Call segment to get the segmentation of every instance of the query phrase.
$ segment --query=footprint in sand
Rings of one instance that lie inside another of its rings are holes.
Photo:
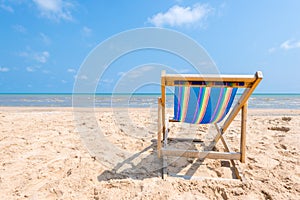
[[[292,118],[290,117],[282,117],[282,120],[287,122],[291,121]]]
[[[282,149],[287,150],[287,146],[286,146],[283,144],[278,144],[280,145],[276,144],[275,147],[278,149]]]
[[[268,127],[268,130],[280,131],[284,132],[288,132],[290,129],[290,128],[282,126],[280,127]]]

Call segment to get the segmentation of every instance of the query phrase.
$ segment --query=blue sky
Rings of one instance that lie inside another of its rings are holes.
[[[50,0],[0,0],[0,25],[1,29],[0,44],[0,93],[72,92],[75,79],[78,78],[77,73],[88,54],[100,43],[112,36],[131,29],[149,27],[157,27],[170,29],[183,33],[196,41],[205,49],[216,64],[221,73],[234,74],[252,74],[259,69],[264,72],[264,80],[255,92],[262,93],[300,93],[299,75],[300,71],[300,1],[215,1],[171,0],[160,1],[156,0],[109,1]],[[192,72],[191,67],[187,63],[173,55],[159,51],[144,50],[126,55],[112,63],[110,68],[100,79],[97,92],[111,92],[123,74],[144,64],[155,63],[167,66],[173,66],[181,72]]]

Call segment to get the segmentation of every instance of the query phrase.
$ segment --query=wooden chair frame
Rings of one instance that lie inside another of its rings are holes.
[[[158,157],[163,159],[163,168],[162,177],[166,178],[166,169],[167,165],[164,158],[167,156],[186,157],[190,157],[202,159],[222,159],[229,160],[234,168],[235,174],[237,178],[242,180],[243,178],[242,174],[238,166],[237,160],[245,164],[246,142],[246,134],[247,112],[247,102],[250,96],[263,78],[262,72],[258,71],[253,75],[212,75],[190,74],[168,74],[164,71],[162,71],[161,78],[161,96],[158,100],[158,130],[157,147]],[[213,141],[215,146],[219,140],[221,140],[226,151],[227,152],[205,151],[185,150],[173,149],[167,148],[168,133],[168,129],[167,125],[169,121],[172,122],[173,120],[166,119],[166,87],[171,86],[183,86],[188,85],[192,87],[234,87],[245,88],[244,91],[235,105],[228,114],[221,126],[215,123],[215,126],[217,130],[217,134]],[[241,110],[241,127],[240,150],[239,152],[233,152],[223,136],[231,123]],[[232,84],[226,84],[228,83],[234,83]]]

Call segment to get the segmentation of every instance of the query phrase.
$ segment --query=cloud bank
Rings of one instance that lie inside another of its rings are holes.
[[[286,50],[288,50],[296,48],[300,48],[300,41],[290,40],[288,40],[284,42],[279,46],[283,49]]]
[[[61,20],[65,20],[69,21],[73,20],[72,13],[71,15],[71,10],[74,6],[71,2],[60,0],[33,0],[33,1],[39,10],[42,17],[58,21]]]
[[[167,12],[163,13],[162,12],[155,15],[148,19],[148,21],[152,24],[157,27],[169,26],[174,27],[178,27],[186,25],[192,25],[200,22],[206,18],[207,16],[212,10],[207,4],[196,4],[191,7],[183,7],[176,5],[170,8]]]

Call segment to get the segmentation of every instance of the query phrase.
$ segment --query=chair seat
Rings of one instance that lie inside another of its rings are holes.
[[[200,87],[179,86],[175,87],[174,104],[174,116],[173,120],[178,121],[196,124],[203,124],[216,123],[222,121],[229,111],[235,97],[238,88],[222,88]]]

